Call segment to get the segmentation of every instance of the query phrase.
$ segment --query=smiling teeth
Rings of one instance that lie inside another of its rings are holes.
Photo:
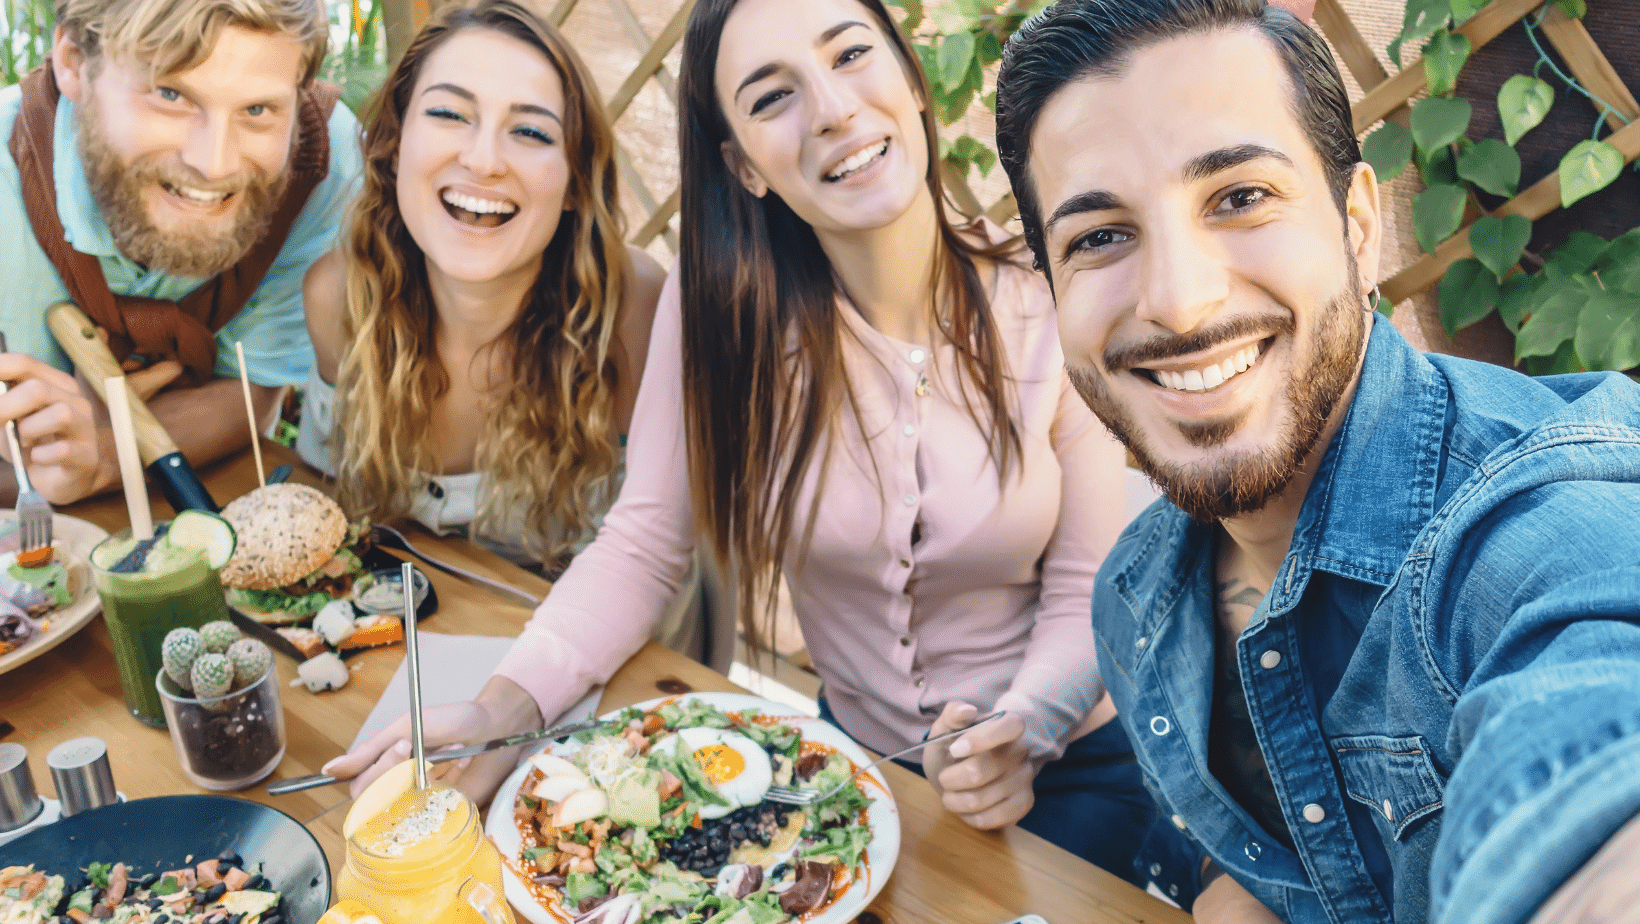
[[[186,186],[168,186],[166,188],[179,197],[200,205],[215,205],[225,200],[229,194],[221,192],[214,192]]]
[[[832,172],[827,174],[825,178],[829,181],[837,181],[845,178],[858,171],[886,153],[887,147],[887,140],[881,143],[862,150],[842,161]]]
[[[1170,389],[1189,392],[1201,392],[1213,389],[1247,369],[1256,362],[1260,354],[1260,345],[1255,343],[1244,348],[1220,363],[1180,372],[1161,370],[1150,370],[1153,378],[1158,384]]]
[[[511,214],[517,211],[517,206],[511,203],[499,200],[488,200],[447,190],[443,195],[443,201],[458,208],[477,214]]]

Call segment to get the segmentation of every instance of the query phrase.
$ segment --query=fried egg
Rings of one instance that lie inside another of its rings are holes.
[[[681,744],[693,753],[716,792],[731,804],[726,806],[698,806],[702,819],[720,818],[738,808],[755,805],[761,802],[772,783],[773,776],[769,756],[759,745],[740,733],[728,730],[700,727],[679,729],[677,734],[657,742],[655,748],[670,750]]]

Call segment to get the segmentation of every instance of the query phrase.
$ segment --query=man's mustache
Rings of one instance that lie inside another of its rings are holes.
[[[1115,372],[1210,350],[1222,344],[1242,339],[1255,334],[1265,337],[1293,333],[1293,322],[1290,316],[1282,315],[1251,316],[1232,319],[1180,335],[1164,335],[1135,344],[1113,347],[1105,352],[1102,362],[1106,369]]]

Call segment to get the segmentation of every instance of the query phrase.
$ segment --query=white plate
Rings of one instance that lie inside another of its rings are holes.
[[[897,807],[880,771],[875,768],[866,773],[868,795],[874,800],[869,810],[869,824],[873,837],[866,851],[866,876],[852,883],[840,897],[820,915],[804,919],[804,924],[847,924],[867,908],[882,889],[894,867],[900,845],[900,825]],[[794,715],[790,706],[746,694],[707,692],[660,698],[637,704],[646,711],[673,700],[697,699],[727,713],[755,709],[764,715],[776,717],[798,729],[803,738],[835,748],[860,767],[872,761],[854,741],[836,727],[811,716]],[[522,844],[512,817],[517,793],[531,766],[525,761],[503,782],[491,804],[485,829],[505,857],[516,857]],[[561,924],[566,918],[540,905],[508,864],[504,865],[505,897],[534,924]]]
[[[0,657],[0,675],[17,667],[48,651],[85,626],[101,612],[100,601],[91,578],[89,556],[92,549],[110,534],[92,523],[70,516],[53,513],[53,543],[59,560],[63,562],[69,571],[73,598],[69,604],[49,614],[50,629],[36,635],[17,649]],[[15,553],[0,554],[0,568],[9,567],[15,560]],[[0,516],[15,517],[15,511],[6,510]]]

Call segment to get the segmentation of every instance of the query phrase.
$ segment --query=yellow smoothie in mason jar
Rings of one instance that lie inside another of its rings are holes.
[[[388,924],[515,924],[503,898],[502,865],[499,851],[483,832],[480,816],[472,802],[457,790],[433,781],[424,791],[404,786],[399,778],[411,769],[408,761],[383,776],[361,795],[343,828],[347,837],[346,860],[337,882],[337,898],[361,902]]]

